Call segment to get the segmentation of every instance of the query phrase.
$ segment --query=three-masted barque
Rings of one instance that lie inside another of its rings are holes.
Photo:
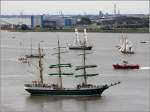
[[[73,66],[69,63],[65,64],[66,63],[61,63],[61,54],[64,53],[61,49],[60,44],[58,39],[58,47],[55,49],[57,49],[57,53],[54,53],[57,55],[58,63],[53,65],[50,65],[49,69],[57,69],[58,72],[56,73],[51,73],[48,75],[53,76],[58,76],[59,78],[59,83],[57,84],[45,84],[43,80],[43,69],[42,65],[41,50],[39,46],[39,65],[40,81],[33,82],[29,84],[25,84],[24,86],[26,91],[27,91],[32,95],[41,95],[58,96],[100,96],[103,92],[105,90],[112,86],[119,84],[121,82],[118,82],[108,85],[107,84],[103,85],[97,85],[89,84],[87,79],[89,76],[89,78],[93,76],[97,76],[99,74],[87,74],[86,68],[93,68],[97,66],[95,65],[86,65],[86,54],[87,54],[85,49],[81,49],[83,50],[83,53],[81,55],[83,59],[83,65],[81,66],[77,66],[75,70],[83,70],[83,74],[79,75],[75,75],[72,73],[64,73],[62,69],[62,67],[66,67],[70,68]],[[77,78],[83,78],[84,80],[81,84],[77,84],[76,87],[70,88],[66,88],[63,86],[63,82],[62,77],[64,75],[69,76],[73,76],[73,75]]]

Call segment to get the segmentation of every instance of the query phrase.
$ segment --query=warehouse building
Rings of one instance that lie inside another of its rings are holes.
[[[42,28],[43,26],[43,15],[39,15],[33,16],[32,14],[31,19],[31,28],[33,28],[37,27],[37,26]]]
[[[11,27],[11,28],[15,28],[16,27],[12,27],[13,26],[18,26],[23,24],[28,26],[28,27],[33,29],[37,27],[44,28],[50,28],[57,29],[64,28],[73,27],[76,23],[76,22],[75,18],[73,18],[69,16],[53,15],[17,15],[12,16],[8,15],[9,16],[4,15],[6,16],[0,16],[0,19],[1,27],[4,26],[11,26]]]

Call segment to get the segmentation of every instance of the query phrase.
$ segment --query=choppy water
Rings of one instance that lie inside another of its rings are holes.
[[[135,54],[126,56],[119,53],[116,47],[119,43],[121,35],[120,33],[88,33],[90,43],[94,45],[93,50],[93,54],[88,56],[88,63],[97,64],[99,67],[89,72],[101,73],[98,77],[94,77],[88,80],[90,83],[99,84],[107,84],[118,81],[122,82],[121,84],[110,88],[103,93],[101,97],[83,97],[73,98],[42,96],[30,96],[24,89],[24,83],[37,79],[38,75],[34,65],[21,64],[17,61],[17,57],[30,53],[30,40],[32,36],[33,46],[34,52],[38,52],[36,51],[37,45],[40,41],[45,41],[40,44],[44,49],[46,56],[44,60],[44,80],[49,83],[55,82],[56,77],[51,77],[46,74],[51,72],[48,68],[49,65],[55,63],[56,58],[50,55],[55,52],[51,49],[57,46],[57,39],[59,38],[62,46],[66,46],[68,42],[72,44],[74,33],[70,33],[30,32],[26,33],[16,32],[1,32],[1,100],[1,112],[134,112],[146,112],[150,111],[149,104],[149,79],[150,72],[149,61],[149,34],[127,34],[128,38],[134,43]],[[136,63],[141,65],[140,70],[115,70],[112,68],[112,64],[118,62],[123,58],[128,59],[132,63]],[[81,63],[80,55],[78,57],[79,51],[68,51],[70,52],[64,55],[62,61],[69,62],[73,63],[73,65],[77,65]],[[81,80],[75,79],[72,77],[66,77],[62,79],[65,87],[72,87]],[[147,41],[148,43],[140,43],[140,41]],[[33,63],[36,64],[36,60],[32,60]],[[20,47],[20,41],[23,44]],[[68,71],[74,71],[74,68]]]

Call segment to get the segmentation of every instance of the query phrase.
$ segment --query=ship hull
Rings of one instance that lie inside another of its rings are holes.
[[[24,89],[27,91],[32,95],[41,95],[56,96],[100,96],[104,90],[108,88],[109,87],[101,87],[103,88],[89,89],[70,89],[72,90],[68,89],[56,89],[52,90],[48,89],[37,89],[35,88],[36,89],[29,88]]]
[[[124,54],[134,54],[134,52],[132,51],[120,51]]]
[[[139,69],[139,65],[138,64],[134,65],[123,65],[115,64],[113,65],[114,69]]]
[[[92,46],[85,46],[87,47],[79,46],[73,46],[68,48],[71,50],[83,50],[83,49],[87,50],[91,50],[92,48]]]

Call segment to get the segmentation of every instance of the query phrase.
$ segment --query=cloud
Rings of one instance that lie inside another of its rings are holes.
[[[106,12],[110,13],[113,13],[113,8],[115,3],[117,6],[117,10],[120,10],[121,13],[148,13],[149,11],[149,5],[148,1],[1,1],[1,13],[4,14],[4,13],[9,14],[20,14],[20,12],[23,12],[25,14],[41,14],[45,13],[52,14],[56,14],[60,11],[61,11],[66,14],[82,14],[86,12],[88,14],[98,14],[98,11],[102,10],[105,14]]]

